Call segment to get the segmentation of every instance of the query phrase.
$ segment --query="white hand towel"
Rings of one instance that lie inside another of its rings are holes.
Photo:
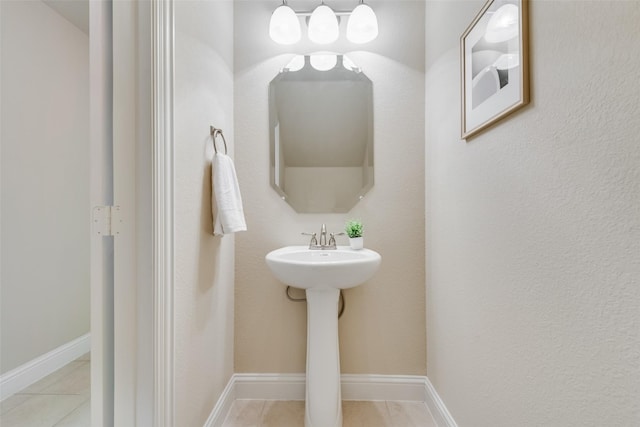
[[[215,209],[212,209],[214,217],[214,235],[221,235],[247,230],[243,209],[241,196],[234,165],[232,159],[226,155],[218,152],[214,156],[212,176],[212,190],[213,188],[212,203],[214,200],[217,208],[217,216]]]

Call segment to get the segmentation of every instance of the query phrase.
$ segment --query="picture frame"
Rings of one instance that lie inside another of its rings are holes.
[[[529,103],[528,13],[528,0],[488,0],[461,37],[461,139],[467,139],[486,129],[505,117]]]

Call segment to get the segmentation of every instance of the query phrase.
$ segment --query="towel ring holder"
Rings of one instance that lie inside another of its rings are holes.
[[[226,140],[221,129],[216,128],[212,126],[210,126],[210,133],[212,137],[213,145],[215,153],[217,154],[218,152],[216,144],[216,138],[219,134],[221,136],[224,144],[224,150],[225,148],[224,154],[228,153]]]

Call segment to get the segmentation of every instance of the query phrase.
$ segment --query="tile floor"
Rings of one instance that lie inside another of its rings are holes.
[[[87,354],[18,393],[1,402],[0,407],[0,427],[90,427],[90,360]],[[425,403],[416,402],[383,401],[343,401],[343,427],[437,427]],[[237,400],[233,404],[222,427],[304,427],[304,401]]]
[[[39,381],[1,402],[0,407],[0,426],[5,427],[90,427],[90,359],[88,353]]]
[[[420,402],[380,401],[343,401],[343,427],[437,427],[426,405]],[[235,400],[222,427],[304,427],[304,401]]]

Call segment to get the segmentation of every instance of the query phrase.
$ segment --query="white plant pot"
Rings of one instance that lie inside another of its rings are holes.
[[[363,248],[363,237],[358,237],[354,238],[349,238],[350,245],[351,249],[356,250],[364,249]]]

